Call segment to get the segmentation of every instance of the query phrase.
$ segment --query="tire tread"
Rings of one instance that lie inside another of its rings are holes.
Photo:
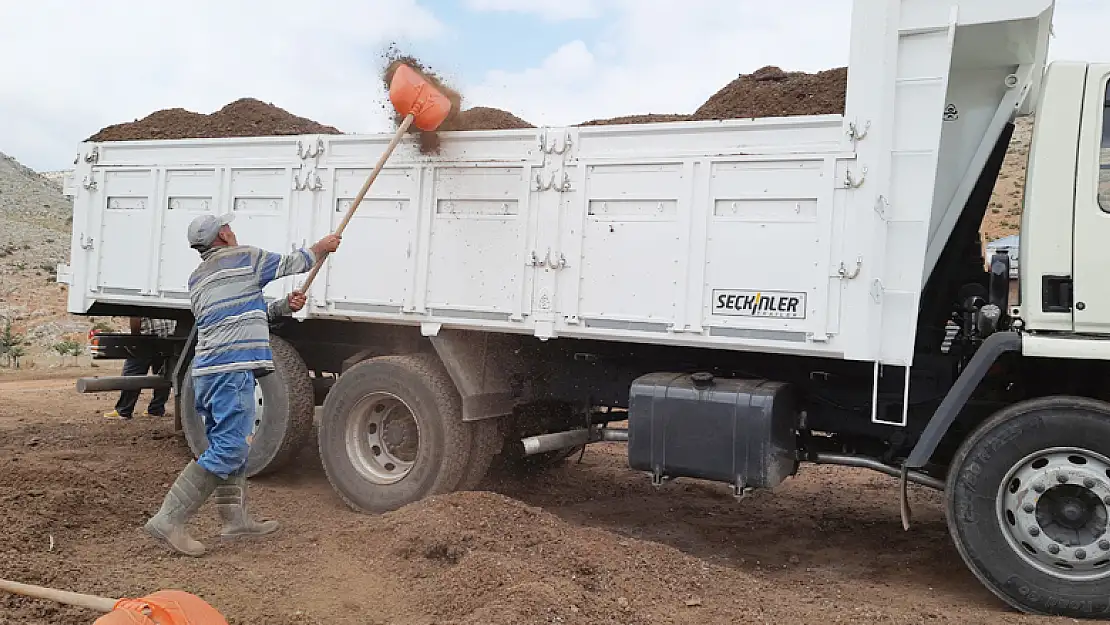
[[[337,404],[349,385],[356,385],[367,370],[386,369],[388,375],[417,382],[428,392],[441,418],[444,456],[440,460],[440,467],[431,484],[420,496],[425,497],[453,492],[466,476],[472,443],[470,427],[461,420],[461,399],[449,375],[437,358],[428,354],[407,354],[375,357],[355,364],[342,374],[330,391],[325,403],[324,417],[318,443],[325,475],[340,499],[349,507],[355,510],[369,512],[383,512],[393,507],[361,504],[345,494],[338,475],[327,459],[332,452],[330,427],[340,427],[332,423]]]
[[[1010,607],[1026,614],[1042,616],[1071,616],[1079,618],[1087,615],[1073,614],[1066,610],[1053,612],[1038,609],[1011,596],[1002,590],[999,583],[973,565],[973,559],[966,544],[962,541],[960,524],[956,516],[956,504],[957,486],[963,465],[980,444],[1001,426],[1032,413],[1044,411],[1074,411],[1099,413],[1110,418],[1110,403],[1085,397],[1071,396],[1046,396],[1015,403],[1003,408],[980,424],[962,441],[952,458],[946,479],[944,497],[946,521],[950,536],[963,562],[984,587]]]

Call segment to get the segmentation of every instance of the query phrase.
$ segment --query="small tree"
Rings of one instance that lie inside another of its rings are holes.
[[[26,355],[26,353],[22,345],[15,345],[9,349],[7,354],[9,361],[9,366],[14,366],[17,370],[20,366],[20,358]]]
[[[13,331],[10,319],[5,318],[3,325],[0,329],[0,354],[5,358],[6,366],[16,366],[18,369],[18,359],[26,354],[22,345],[24,341],[24,337],[18,334]]]
[[[63,359],[67,356],[72,356],[74,359],[74,365],[77,365],[77,359],[82,355],[84,348],[80,343],[72,339],[66,339],[54,345],[53,349],[61,355]]]
[[[98,320],[93,324],[91,329],[103,333],[109,333],[114,332],[114,328],[108,324],[103,321]]]

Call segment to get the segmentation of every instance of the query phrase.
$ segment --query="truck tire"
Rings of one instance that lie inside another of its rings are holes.
[[[498,419],[493,417],[465,424],[472,430],[472,441],[469,462],[458,488],[461,492],[475,490],[489,471],[494,459],[501,450],[504,440]]]
[[[318,436],[321,460],[328,479],[341,498],[356,511],[375,513],[391,511],[429,496],[451,492],[458,487],[467,471],[472,441],[471,428],[461,420],[461,399],[449,375],[437,358],[424,354],[379,357],[359,362],[340,375],[325,400]]]
[[[257,380],[256,389],[257,412],[252,444],[248,455],[247,472],[248,477],[260,476],[273,473],[288,465],[302,448],[312,432],[314,415],[314,391],[308,370],[303,360],[292,345],[280,337],[271,336],[270,342],[275,368],[274,372]],[[193,456],[198,458],[208,446],[203,419],[197,414],[190,367],[182,384],[181,405],[182,428]]]
[[[1047,397],[1022,402],[1003,409],[976,429],[961,445],[952,462],[946,484],[946,509],[949,531],[964,562],[987,588],[1009,605],[1025,613],[1080,618],[1110,614],[1110,535],[1107,531],[1110,508],[1110,403],[1075,397]]]

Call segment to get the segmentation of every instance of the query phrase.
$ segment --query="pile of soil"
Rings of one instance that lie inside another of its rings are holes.
[[[460,492],[426,499],[383,516],[373,531],[386,539],[378,545],[400,578],[407,580],[421,612],[446,621],[471,624],[560,623],[613,623],[644,625],[668,621],[677,613],[693,617],[683,599],[698,597],[715,584],[718,568],[655,543],[628,538],[622,540],[603,530],[576,526],[542,509],[493,492]],[[742,573],[748,591],[763,586],[762,582]]]
[[[444,123],[443,130],[500,130],[534,128],[535,126],[506,111],[495,108],[479,106],[461,111],[458,116],[449,123]]]
[[[581,122],[578,126],[587,126],[830,114],[842,114],[845,107],[847,83],[847,67],[839,67],[812,74],[801,72],[787,72],[775,66],[767,66],[749,74],[742,74],[716,93],[691,114],[640,114]],[[341,130],[293,114],[273,105],[251,98],[243,98],[231,103],[214,113],[206,115],[179,108],[158,111],[140,120],[106,127],[90,137],[86,141],[111,141],[289,135],[298,134],[342,134]],[[447,84],[429,67],[411,55],[405,55],[391,45],[384,54],[385,62],[382,78],[386,91],[399,64],[408,64],[451,100],[453,110],[440,129],[454,131],[535,128],[532,124],[507,111],[490,107],[480,106],[462,110],[462,95]],[[439,153],[440,139],[436,132],[425,132],[414,127],[409,131],[418,136],[422,154]],[[403,117],[394,110],[394,120],[399,125]]]
[[[608,125],[631,124],[659,123],[689,121],[691,116],[683,114],[642,114],[638,115],[621,116],[605,119],[598,119],[580,123],[578,126],[589,126]]]
[[[835,68],[812,74],[801,72],[786,72],[777,67],[767,66],[747,75],[742,74],[712,96],[690,116],[692,120],[713,120],[807,115],[844,114],[847,85],[847,67]]]
[[[180,108],[167,109],[155,112],[144,118],[133,122],[108,126],[90,137],[85,141],[116,141],[267,136],[309,134],[342,134],[340,130],[291,113],[275,105],[251,98],[241,98],[208,115],[197,113]]]

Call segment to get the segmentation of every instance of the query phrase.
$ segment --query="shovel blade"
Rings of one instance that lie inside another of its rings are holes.
[[[413,115],[413,125],[424,131],[434,131],[444,122],[450,113],[452,105],[448,98],[408,65],[400,64],[396,69],[391,80],[389,92],[390,102],[401,115]]]

